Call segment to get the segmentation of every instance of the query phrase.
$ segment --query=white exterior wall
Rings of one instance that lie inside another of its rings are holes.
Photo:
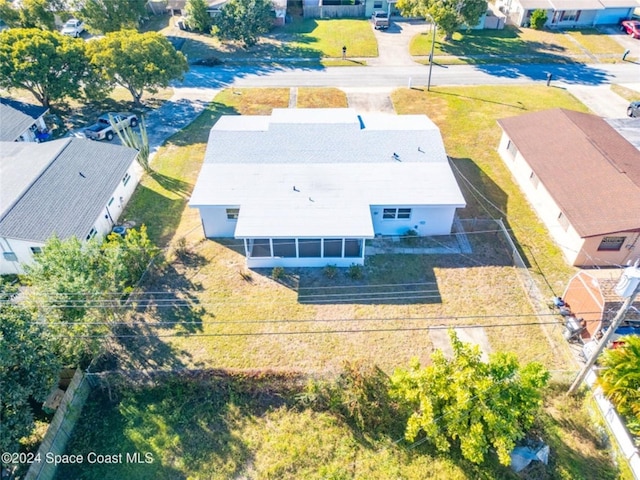
[[[456,208],[451,206],[427,206],[405,205],[375,205],[371,207],[372,220],[375,234],[386,235],[403,235],[410,229],[415,230],[419,236],[444,235],[450,235]],[[383,219],[383,208],[412,208],[411,218],[407,219]]]
[[[120,181],[113,195],[114,200],[111,206],[105,205],[94,223],[94,227],[97,231],[98,235],[105,236],[110,232],[113,226],[117,221],[127,203],[130,199],[141,177],[143,171],[137,162],[134,162],[127,172],[131,176],[126,186]],[[0,254],[4,252],[10,251],[14,252],[17,258],[16,262],[4,260],[4,255],[0,256],[0,274],[10,274],[23,273],[20,263],[27,264],[33,262],[33,256],[30,247],[43,247],[45,243],[0,237]]]
[[[225,206],[198,206],[205,237],[210,238],[232,238],[234,237],[237,220],[231,220],[227,218],[226,209],[229,208],[239,208],[239,205],[227,205]]]
[[[33,259],[33,255],[29,247],[42,247],[44,244],[36,242],[0,237],[0,274],[19,274],[24,272],[20,263],[30,263]],[[16,262],[5,260],[4,256],[4,252],[13,252],[17,258]]]
[[[568,262],[573,265],[585,242],[571,225],[565,230],[564,226],[559,223],[558,218],[561,212],[552,197],[542,183],[538,183],[537,188],[530,178],[532,171],[518,150],[515,159],[507,149],[509,137],[503,132],[498,152],[506,165],[510,170],[527,199],[547,228],[552,237],[563,252]]]

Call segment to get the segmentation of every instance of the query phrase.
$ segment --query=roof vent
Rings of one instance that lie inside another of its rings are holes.
[[[400,157],[395,151],[393,154],[393,159],[397,161],[401,161],[400,158]]]

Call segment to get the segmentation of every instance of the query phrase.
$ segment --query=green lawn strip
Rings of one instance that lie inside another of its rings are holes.
[[[587,29],[576,29],[566,30],[565,33],[576,41],[593,55],[617,55],[618,57],[624,52],[624,48],[610,36],[602,33],[598,30],[593,28]]]
[[[626,100],[630,102],[635,101],[640,101],[640,92],[623,86],[622,85],[612,84],[611,86],[611,90]]]
[[[348,57],[374,57],[378,55],[377,42],[367,19],[333,19],[329,20],[313,19],[306,19],[301,21],[286,25],[275,31],[277,38],[287,41],[289,48],[303,50],[310,49],[317,52],[321,57],[342,57],[342,47],[346,45]]]
[[[282,480],[341,478],[377,479],[401,478],[410,479],[522,479],[508,468],[499,466],[492,455],[485,464],[478,466],[462,460],[455,449],[448,454],[437,453],[427,443],[413,447],[402,440],[403,418],[394,417],[394,425],[374,434],[357,430],[337,414],[302,406],[296,401],[306,380],[295,373],[206,371],[181,378],[166,376],[145,384],[133,384],[121,378],[109,377],[110,390],[96,388],[91,394],[72,435],[66,453],[87,456],[89,452],[129,455],[139,452],[152,463],[87,464],[61,465],[55,478],[82,478],[86,480],[206,478],[214,479],[245,478],[270,478]],[[531,470],[535,478],[589,479],[595,471],[604,480],[617,478],[608,453],[603,447],[581,400],[564,396],[566,385],[552,385],[545,399],[545,409],[538,418],[533,433],[552,446],[549,465],[535,464]]]
[[[297,108],[346,108],[348,105],[346,94],[342,90],[335,88],[308,88],[302,87],[297,89]]]
[[[442,35],[437,34],[434,55],[472,56],[477,55],[484,56],[489,55],[511,57],[522,55],[542,56],[549,62],[556,57],[563,57],[571,55],[581,55],[585,53],[575,43],[558,31],[523,29],[508,26],[501,30],[477,30],[461,31],[454,33],[452,40],[445,42]],[[410,54],[416,56],[428,56],[430,52],[432,34],[426,31],[413,38],[410,44]]]

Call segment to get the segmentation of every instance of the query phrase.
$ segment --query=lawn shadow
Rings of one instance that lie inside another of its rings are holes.
[[[437,90],[437,87],[432,87],[431,92],[437,93],[441,95],[446,95],[473,100],[509,107],[510,107],[522,110],[527,110],[523,102],[517,101],[516,104],[511,104],[489,100],[485,98],[473,97],[466,95],[462,95],[454,93],[443,91]],[[437,64],[434,62],[435,66]],[[420,88],[416,90],[421,90]]]
[[[470,158],[461,158],[449,157],[454,175],[466,201],[466,207],[458,211],[458,215],[462,218],[506,218],[508,196],[500,186]],[[519,105],[506,105],[518,108],[525,108]],[[492,103],[500,103],[482,99],[476,99]]]
[[[189,183],[176,178],[169,177],[157,171],[153,171],[149,174],[154,181],[155,181],[164,189],[181,197],[185,198],[189,197],[193,188],[193,185]]]

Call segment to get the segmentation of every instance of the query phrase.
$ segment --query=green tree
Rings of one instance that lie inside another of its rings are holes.
[[[95,80],[85,54],[85,43],[81,40],[69,38],[58,33],[34,29],[11,28],[0,33],[0,88],[22,88],[28,90],[44,107],[49,107],[53,101],[60,101],[67,97],[79,98],[89,86],[95,85]]]
[[[540,9],[536,9],[532,14],[530,20],[531,28],[540,30],[543,29],[548,19],[546,10]]]
[[[55,12],[60,11],[64,8],[62,0],[24,0],[19,4],[15,4],[8,0],[0,0],[0,17],[8,26],[16,28],[39,28],[49,30],[55,30]]]
[[[207,5],[205,0],[187,0],[186,7],[186,17],[188,26],[193,30],[204,33],[208,33],[211,31],[212,23],[212,19],[207,10]]]
[[[269,31],[273,23],[273,6],[270,0],[229,0],[222,8],[220,13],[214,19],[214,23],[213,34],[223,40],[241,41],[246,48],[256,44],[259,36]]]
[[[133,30],[124,30],[117,32],[109,33],[103,38],[87,43],[87,52],[91,63],[97,71],[102,72],[103,78],[106,82],[127,88],[131,94],[136,105],[141,105],[141,98],[145,91],[155,93],[159,87],[166,87],[173,79],[181,79],[188,68],[186,59],[182,53],[176,51],[169,41],[159,33],[153,32],[139,33]]]
[[[34,426],[34,417],[32,408],[30,403],[31,399],[41,402],[45,400],[57,380],[60,368],[60,363],[54,351],[53,343],[46,325],[37,322],[28,310],[12,304],[0,304],[0,452],[19,452],[19,439],[30,434]]]
[[[405,403],[412,413],[408,420],[405,436],[407,440],[414,441],[421,432],[440,451],[449,451],[453,444],[459,447],[464,458],[474,463],[482,463],[490,447],[496,450],[500,463],[510,465],[510,452],[532,425],[542,401],[541,389],[548,383],[549,374],[540,363],[530,363],[521,368],[515,355],[510,353],[494,353],[486,364],[482,361],[479,347],[461,342],[452,330],[449,334],[454,352],[453,358],[448,360],[439,349],[432,356],[432,364],[422,369],[416,359],[408,369],[398,369],[392,376],[392,394]]]
[[[439,28],[445,32],[445,41],[450,40],[454,32],[462,26],[472,27],[478,24],[481,17],[487,10],[487,4],[486,0],[398,0],[397,7],[403,15],[410,16],[431,17]]]
[[[77,11],[77,16],[86,22],[88,28],[91,32],[100,33],[104,33],[115,32],[124,29],[137,29],[141,19],[146,16],[145,4],[146,0],[75,0],[74,6]]]
[[[616,407],[619,413],[627,418],[629,430],[636,435],[640,435],[640,336],[629,336],[624,338],[624,344],[614,349],[605,350],[599,361],[604,368],[599,373],[598,382],[604,393]]]

